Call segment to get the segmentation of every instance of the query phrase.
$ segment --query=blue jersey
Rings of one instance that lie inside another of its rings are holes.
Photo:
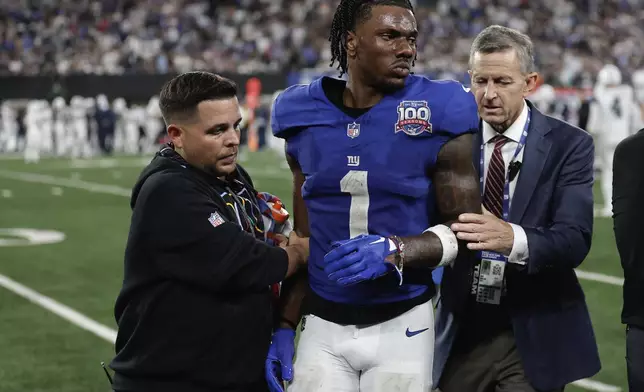
[[[299,164],[305,177],[302,193],[307,208],[310,227],[309,279],[312,291],[328,301],[360,305],[397,302],[420,296],[433,284],[427,270],[422,271],[405,268],[404,284],[400,285],[394,276],[344,287],[329,280],[324,272],[324,255],[331,250],[333,241],[348,239],[362,233],[406,236],[417,235],[436,223],[435,192],[431,177],[441,147],[450,140],[465,133],[477,132],[479,122],[475,100],[471,92],[456,81],[435,81],[413,75],[408,77],[404,88],[383,98],[380,102],[355,119],[329,101],[322,87],[322,78],[309,84],[289,87],[276,99],[272,114],[272,126],[275,136],[287,139],[287,151]],[[409,277],[422,272],[427,278],[418,283]]]

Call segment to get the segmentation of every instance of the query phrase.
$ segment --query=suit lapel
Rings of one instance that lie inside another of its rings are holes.
[[[546,136],[551,129],[545,116],[541,113],[529,102],[531,109],[531,122],[524,152],[522,164],[513,197],[509,217],[511,222],[519,223],[523,217],[541,175],[551,147],[551,140]]]

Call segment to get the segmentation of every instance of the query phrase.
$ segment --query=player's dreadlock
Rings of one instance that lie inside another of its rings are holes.
[[[337,60],[339,64],[337,68],[341,72],[340,76],[347,72],[347,54],[345,46],[346,42],[346,38],[349,31],[354,31],[356,24],[365,20],[370,16],[372,8],[379,5],[392,5],[401,7],[414,11],[413,7],[409,0],[342,0],[337,8],[333,19],[329,38],[332,57],[330,67]]]

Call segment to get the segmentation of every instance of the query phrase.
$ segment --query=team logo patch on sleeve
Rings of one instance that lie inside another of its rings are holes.
[[[215,227],[216,227],[224,223],[225,221],[221,215],[217,212],[214,212],[209,216],[208,221]]]
[[[401,101],[397,109],[398,113],[398,119],[395,125],[395,133],[401,132],[401,131],[410,136],[416,136],[425,132],[432,133],[432,125],[429,121],[431,116],[431,112],[426,101]]]

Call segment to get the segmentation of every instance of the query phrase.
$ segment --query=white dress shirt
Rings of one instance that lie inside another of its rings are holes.
[[[523,110],[517,119],[504,133],[508,140],[501,150],[504,162],[506,172],[507,174],[510,162],[516,150],[528,118],[528,107],[524,100]],[[527,237],[523,228],[517,224],[510,223],[514,233],[514,241],[508,261],[513,263],[524,264],[528,258],[529,254]],[[482,134],[484,144],[484,186],[487,179],[488,167],[494,148],[495,143],[490,140],[498,134],[487,122],[483,121],[482,126]],[[510,206],[512,202],[514,193],[518,179],[522,172],[521,170],[510,183]],[[514,161],[522,162],[525,148],[523,147]]]

